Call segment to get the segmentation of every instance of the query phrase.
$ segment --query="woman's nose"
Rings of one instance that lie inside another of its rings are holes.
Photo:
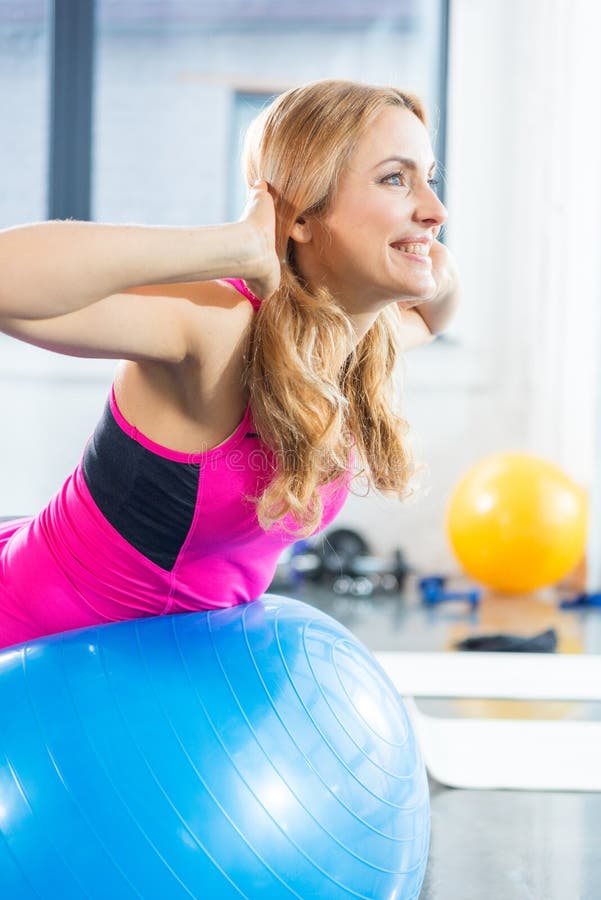
[[[436,225],[441,226],[448,220],[448,210],[430,187],[421,201],[416,207],[415,214],[415,218],[421,222],[424,222],[430,225]]]

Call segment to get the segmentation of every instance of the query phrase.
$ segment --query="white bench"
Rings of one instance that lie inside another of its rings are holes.
[[[442,784],[457,788],[586,791],[601,791],[601,721],[473,718],[443,718],[426,714],[416,703],[420,698],[479,698],[525,700],[601,701],[601,656],[478,652],[452,653],[383,652],[374,654],[406,702],[429,773]]]

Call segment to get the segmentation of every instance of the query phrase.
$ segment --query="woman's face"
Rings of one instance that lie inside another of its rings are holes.
[[[320,220],[308,219],[305,229],[296,225],[292,235],[296,241],[296,262],[303,276],[312,284],[325,284],[350,312],[359,312],[397,300],[408,306],[415,305],[431,296],[436,287],[428,252],[431,244],[447,217],[447,211],[436,195],[430,182],[434,175],[434,159],[427,130],[414,113],[401,107],[386,107],[378,114],[360,139],[339,182],[339,186],[328,213]],[[426,252],[418,256],[399,248],[417,240],[426,241],[418,247]]]

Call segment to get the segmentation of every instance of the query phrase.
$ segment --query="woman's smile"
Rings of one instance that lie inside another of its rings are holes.
[[[421,264],[425,264],[431,266],[431,259],[429,255],[429,245],[417,244],[402,245],[398,244],[392,244],[391,246],[394,250],[403,254],[409,261],[413,261]]]

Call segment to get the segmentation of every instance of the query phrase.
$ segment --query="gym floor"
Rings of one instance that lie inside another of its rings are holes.
[[[568,792],[465,790],[449,789],[431,779],[432,836],[429,862],[420,900],[601,900],[601,856],[598,843],[601,830],[601,793]],[[450,651],[460,639],[476,634],[497,633],[532,635],[554,627],[558,638],[557,653],[601,653],[601,610],[560,612],[554,597],[503,598],[485,594],[478,610],[472,613],[463,602],[447,603],[430,609],[422,606],[414,580],[409,578],[401,594],[375,595],[368,599],[337,596],[323,588],[307,584],[293,590],[270,591],[294,596],[320,608],[339,620],[372,650]],[[522,717],[558,718],[565,716],[600,719],[601,704],[536,703],[521,701],[419,701],[429,713]]]

